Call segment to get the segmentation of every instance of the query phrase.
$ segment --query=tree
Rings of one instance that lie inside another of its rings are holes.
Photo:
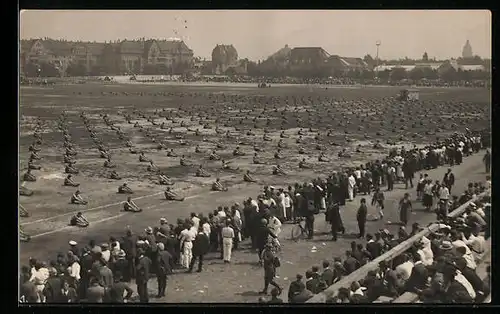
[[[66,74],[69,76],[86,76],[87,74],[87,70],[84,64],[72,63],[67,67],[66,72]]]
[[[404,68],[396,67],[391,71],[390,75],[390,79],[393,81],[400,81],[407,78],[407,73],[405,69]]]
[[[367,69],[363,70],[361,74],[361,78],[365,80],[370,80],[374,78],[374,72],[369,70],[365,70]]]
[[[35,63],[31,62],[30,62],[26,64],[23,69],[24,70],[24,74],[28,77],[37,77],[39,73],[39,65]]]
[[[428,60],[428,56],[427,52],[424,52],[422,59],[423,61],[427,62]]]
[[[457,80],[457,72],[454,67],[451,66],[445,70],[441,73],[441,79],[442,79],[447,82],[452,82]]]
[[[416,67],[412,69],[409,74],[410,79],[414,80],[415,81],[422,80],[420,79],[424,78],[424,73],[422,68],[421,68]]]
[[[40,76],[43,77],[56,77],[60,76],[60,72],[59,71],[53,64],[45,62],[44,62],[40,64]]]
[[[387,69],[388,70],[380,71],[377,73],[377,77],[381,80],[386,81],[389,79],[391,72],[391,71]]]
[[[426,67],[422,69],[422,72],[423,78],[430,79],[430,80],[437,79],[438,77],[438,72],[429,67]]]

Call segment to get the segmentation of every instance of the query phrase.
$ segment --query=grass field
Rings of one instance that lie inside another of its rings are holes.
[[[22,87],[20,97],[20,174],[24,173],[29,155],[28,148],[32,141],[33,121],[38,117],[44,121],[43,142],[40,153],[42,170],[32,172],[38,177],[36,182],[28,182],[24,185],[35,192],[31,197],[20,197],[21,204],[31,213],[31,217],[21,219],[22,228],[34,237],[31,242],[21,244],[21,263],[25,263],[30,256],[47,259],[66,249],[70,239],[86,244],[92,238],[104,242],[110,234],[121,235],[129,224],[137,233],[149,226],[155,226],[161,216],[172,222],[193,212],[209,213],[218,205],[230,205],[251,196],[255,197],[264,184],[287,185],[327,174],[333,170],[366,162],[384,155],[394,145],[421,145],[453,132],[490,126],[489,91],[478,89],[421,89],[421,101],[417,104],[402,104],[388,97],[395,97],[400,88],[367,87],[363,88],[323,88],[311,86],[276,86],[266,89],[257,89],[254,85],[218,86],[111,84],[89,84],[43,87]],[[177,302],[237,302],[256,301],[249,289],[258,291],[262,284],[260,271],[250,264],[256,259],[248,251],[235,253],[235,264],[228,268],[217,261],[208,266],[211,274],[175,275],[166,301]],[[335,243],[325,242],[328,236],[321,236],[314,245],[323,253],[310,253],[311,242],[285,244],[285,264],[280,271],[290,278],[324,258],[342,255],[350,240]],[[80,189],[89,202],[87,206],[70,205],[69,200],[74,188],[63,187],[63,134],[55,127],[57,118],[63,110],[67,113],[70,133],[78,151],[76,167],[81,171],[74,179],[81,184]],[[116,133],[105,125],[101,113],[107,113],[111,121],[123,131],[138,150],[142,150],[163,171],[175,181],[174,189],[188,198],[182,204],[165,201],[162,194],[164,188],[156,184],[156,177],[147,172],[145,163],[140,163],[137,155],[130,154]],[[79,116],[80,111],[85,111],[98,135],[110,150],[123,181],[108,180],[102,160]],[[468,158],[463,165],[454,170],[464,186],[469,181],[483,179],[479,155]],[[126,214],[120,211],[124,196],[117,194],[117,186],[126,181],[135,192],[136,203],[146,210],[140,214]],[[215,147],[218,142],[226,147],[216,151],[240,170],[222,170],[220,162],[208,160],[207,156]],[[156,147],[159,140],[194,163],[191,167],[180,167],[178,158],[167,157],[165,150],[158,151]],[[84,211],[92,226],[86,229],[76,229],[67,226],[70,218],[77,211]],[[273,159],[281,129],[290,137],[282,139],[286,147],[281,149],[284,159]],[[210,192],[210,186],[217,176],[230,188],[228,192]],[[355,229],[351,221],[357,203],[346,206],[344,219],[347,226]],[[290,174],[282,178],[271,175],[272,166],[279,163]],[[193,174],[200,163],[212,174],[212,178],[198,178]],[[263,150],[258,155],[267,164],[255,166],[252,162],[254,144]],[[247,168],[259,180],[258,184],[243,183],[242,176]],[[299,169],[297,165],[303,157],[315,166],[310,170]],[[314,129],[303,136],[303,143],[296,144],[299,128]],[[319,163],[317,145],[331,160],[327,163]],[[156,123],[166,122],[166,130],[140,116],[155,116]],[[336,155],[344,147],[350,152],[352,158],[340,158]],[[215,132],[215,124],[232,135],[228,138]],[[238,146],[247,154],[236,158],[231,152]],[[380,139],[384,149],[372,149],[376,139]],[[328,228],[319,218],[317,227],[320,232]],[[439,169],[432,172],[440,180],[445,170]],[[180,145],[176,135],[184,137],[188,145]],[[272,141],[262,141],[265,128]],[[396,201],[404,191],[398,191],[390,199]],[[132,115],[132,125],[126,122],[124,114]],[[297,154],[299,146],[305,148],[306,155]],[[133,126],[136,122],[143,127],[143,132]],[[197,144],[203,152],[194,153]],[[195,135],[193,129],[199,129],[201,135]],[[282,235],[290,235],[288,226]],[[144,136],[149,127],[151,136]],[[249,128],[256,135],[247,135]],[[395,211],[388,218],[395,219]],[[319,139],[314,138],[319,130]]]

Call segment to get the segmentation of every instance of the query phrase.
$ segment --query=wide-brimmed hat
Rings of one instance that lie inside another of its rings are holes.
[[[443,241],[439,247],[440,250],[444,250],[444,251],[453,249],[453,246],[451,242],[449,241]]]
[[[145,229],[145,232],[148,234],[152,234],[153,233],[153,229],[149,226]]]
[[[69,245],[72,246],[76,246],[77,244],[77,242],[73,240],[71,240],[70,242],[69,240]]]
[[[126,254],[124,250],[120,250],[117,254],[117,256],[121,258],[126,256]]]

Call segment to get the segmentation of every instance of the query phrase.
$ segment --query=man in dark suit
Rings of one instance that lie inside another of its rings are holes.
[[[310,298],[314,296],[314,295],[311,291],[307,290],[305,286],[300,286],[300,291],[292,298],[292,302],[290,303],[295,303],[299,304],[306,303]]]
[[[453,186],[455,182],[455,178],[451,168],[449,168],[447,172],[444,176],[442,181],[443,183],[448,189],[451,195],[451,191]]]
[[[365,229],[367,217],[367,212],[368,212],[366,204],[366,199],[362,198],[360,202],[361,202],[359,209],[358,207],[357,215],[357,219],[359,231],[359,238],[364,238],[365,234]]]
[[[188,272],[192,272],[195,264],[198,259],[198,272],[201,272],[203,269],[203,264],[204,256],[209,252],[210,248],[210,244],[208,236],[203,232],[202,226],[199,226],[197,235],[193,242],[193,246],[192,251],[193,257],[190,263]]]
[[[305,287],[304,283],[302,281],[303,276],[301,274],[297,274],[296,276],[296,280],[291,282],[288,292],[288,302],[291,303],[293,298],[302,291]]]
[[[49,272],[49,277],[45,283],[45,287],[43,292],[45,296],[46,303],[54,303],[59,301],[61,297],[62,283],[61,277],[58,276],[56,270],[50,267]]]
[[[346,252],[346,259],[344,262],[344,268],[346,271],[346,273],[347,275],[353,272],[359,268],[360,264],[358,260],[352,256],[352,252],[349,250],[347,251]]]
[[[462,257],[456,261],[456,265],[458,269],[462,274],[469,282],[472,286],[476,292],[477,296],[475,302],[480,303],[490,294],[490,289],[477,274],[475,270],[467,267],[467,261]]]
[[[321,279],[325,282],[327,286],[331,286],[333,283],[334,277],[334,273],[332,269],[331,270],[329,261],[325,261],[327,260],[323,261],[323,269],[324,269],[321,275]]]
[[[136,278],[137,290],[139,297],[141,303],[149,303],[149,297],[147,285],[150,277],[150,271],[152,264],[151,260],[146,256],[144,254],[144,249],[138,249],[137,254],[138,256],[136,266]]]
[[[124,274],[128,273],[128,269],[129,265],[127,260],[125,251],[122,249],[117,253],[117,258],[114,262],[110,264],[110,267],[112,271],[114,276],[118,273],[123,277],[123,273]]]
[[[428,280],[429,274],[427,267],[422,263],[421,258],[419,254],[415,254],[414,259],[414,266],[411,273],[410,277],[407,281],[405,285],[405,291],[417,293],[425,289]]]
[[[345,233],[345,228],[344,228],[340,213],[340,203],[338,200],[334,200],[334,203],[330,206],[328,208],[326,214],[326,221],[328,221],[331,225],[332,239],[333,241],[337,241],[337,233],[340,232]]]
[[[109,302],[112,303],[127,303],[130,299],[133,293],[133,291],[129,286],[127,283],[123,282],[123,277],[120,273],[116,273],[116,274],[114,278],[115,281],[111,288],[108,290]],[[127,293],[125,297],[124,298],[124,294],[125,290]]]
[[[123,249],[126,255],[126,259],[128,263],[128,271],[123,274],[123,278],[125,282],[130,282],[131,278],[135,278],[135,262],[137,255],[136,245],[137,241],[137,236],[133,234],[131,230],[127,230],[126,235],[123,239],[121,245],[121,249]]]
[[[314,293],[315,290],[317,290],[317,285],[318,287],[319,281],[317,280],[313,280],[313,273],[311,270],[307,270],[305,275],[306,277],[305,286],[306,284],[306,289]]]
[[[158,268],[157,272],[158,290],[157,298],[165,297],[165,292],[167,285],[168,275],[172,273],[173,265],[173,259],[170,253],[166,251],[163,243],[158,243],[157,248],[158,246],[157,262]]]
[[[279,296],[281,292],[279,289],[275,288],[274,287],[271,291],[271,300],[270,300],[266,303],[271,304],[281,304],[285,303],[283,301]]]
[[[367,234],[366,239],[367,239],[366,250],[370,253],[372,258],[374,259],[380,256],[382,251],[382,246],[379,242],[375,242],[375,241],[372,234]]]
[[[38,299],[38,294],[37,289],[33,282],[30,281],[30,277],[31,277],[29,268],[25,266],[24,265],[22,270],[21,277],[21,283],[20,290],[21,302],[26,303],[36,303]]]
[[[103,303],[105,296],[105,288],[99,285],[99,280],[93,276],[90,280],[90,285],[88,289],[86,294],[87,298],[86,299],[88,303]]]
[[[272,251],[270,245],[267,245],[262,255],[263,255],[264,280],[264,289],[259,294],[267,294],[268,286],[270,284],[277,288],[281,291],[282,289],[275,281],[274,279],[276,275],[276,267],[277,269],[276,261],[276,257]]]

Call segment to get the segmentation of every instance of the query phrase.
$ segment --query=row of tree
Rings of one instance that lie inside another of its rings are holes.
[[[65,70],[62,69],[51,63],[43,62],[38,63],[30,62],[23,67],[24,75],[28,77],[52,77],[69,76],[73,77],[86,76],[115,75],[120,74],[126,70],[124,69],[110,68],[109,66],[101,65],[94,65],[89,71],[85,65],[80,63],[70,63]],[[143,66],[142,70],[137,66],[132,69],[128,69],[128,72],[147,75],[174,75],[183,74],[190,68],[189,63],[186,62],[182,63],[177,63],[170,66],[163,64],[155,64],[157,65],[147,64]]]

